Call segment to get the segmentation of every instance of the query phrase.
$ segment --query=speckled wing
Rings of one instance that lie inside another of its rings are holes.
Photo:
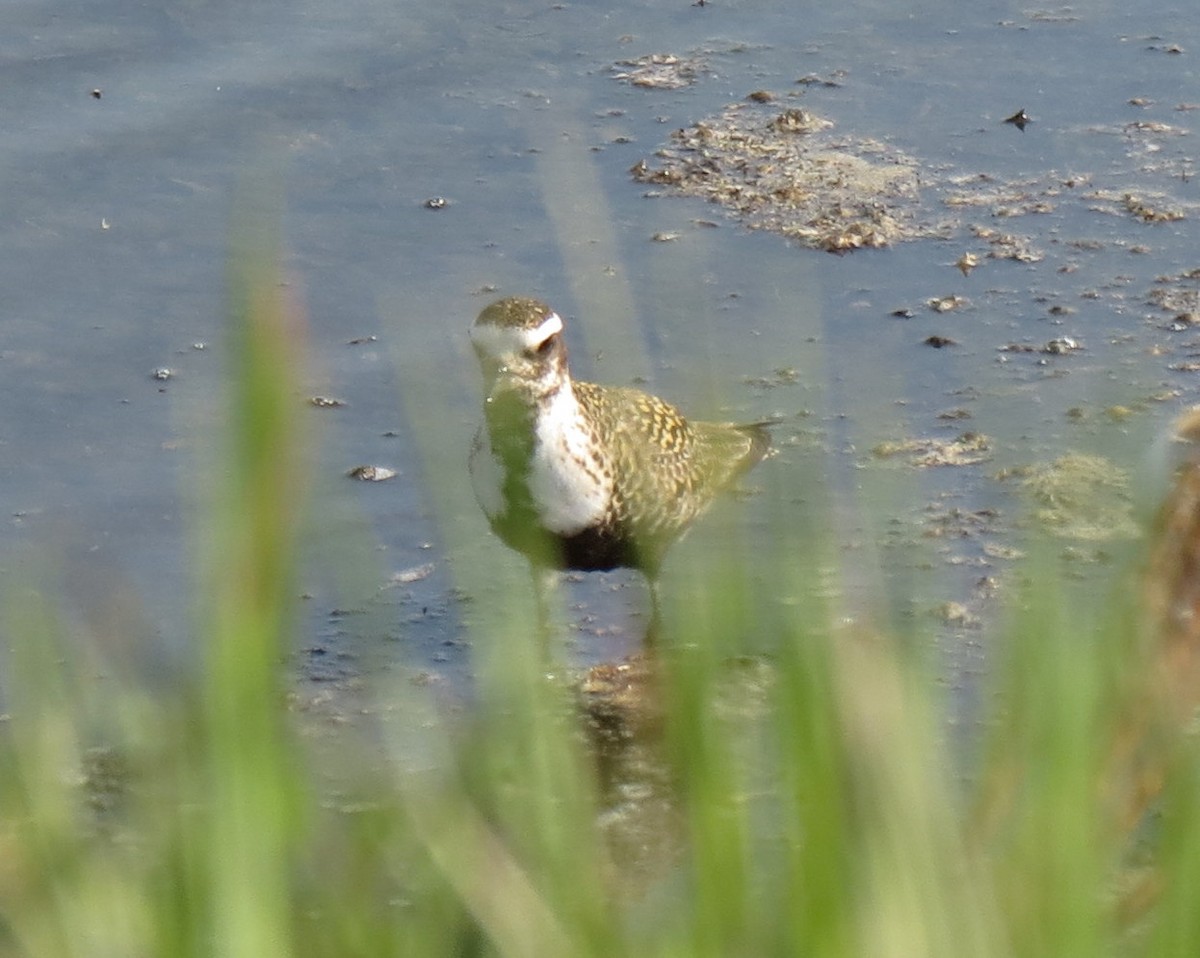
[[[688,421],[674,406],[644,392],[626,388],[611,388],[576,382],[576,397],[607,435],[618,481],[614,499],[615,519],[638,539],[648,561],[653,563],[677,536],[710,505],[714,497],[764,456],[769,446],[769,437],[764,427]]]

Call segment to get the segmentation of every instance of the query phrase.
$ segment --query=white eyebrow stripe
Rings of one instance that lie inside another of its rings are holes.
[[[551,312],[539,327],[526,333],[526,341],[531,344],[540,343],[550,336],[563,330],[563,321],[557,313]]]
[[[477,325],[470,328],[471,340],[491,355],[499,356],[505,353],[539,345],[551,336],[562,331],[564,325],[560,316],[552,311],[538,327],[524,330],[511,327],[504,327],[491,324]]]

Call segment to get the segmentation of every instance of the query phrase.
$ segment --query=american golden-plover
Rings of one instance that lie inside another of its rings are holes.
[[[673,405],[639,390],[571,380],[561,317],[542,301],[514,296],[484,308],[471,330],[471,339],[482,369],[486,392],[484,421],[475,438],[470,455],[470,471],[476,496],[496,535],[530,560],[541,604],[548,573],[558,570],[608,570],[624,566],[642,571],[649,584],[653,607],[647,643],[656,638],[658,618],[657,578],[667,548],[709,507],[716,495],[762,459],[771,446],[764,423],[742,425],[687,420]]]

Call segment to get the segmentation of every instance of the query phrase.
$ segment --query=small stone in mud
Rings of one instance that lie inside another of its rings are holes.
[[[945,347],[958,345],[957,341],[945,336],[934,334],[926,338],[923,342],[923,344],[940,349]]]
[[[174,377],[174,372],[170,368],[164,367],[153,370],[152,378],[159,381],[166,381]]]
[[[747,99],[757,103],[765,103],[773,101],[775,98],[773,94],[765,90],[756,90],[747,95]]]
[[[654,233],[651,237],[651,239],[656,242],[672,242],[678,240],[680,236],[679,232],[663,231]]]

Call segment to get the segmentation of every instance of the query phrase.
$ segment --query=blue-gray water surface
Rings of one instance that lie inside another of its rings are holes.
[[[467,619],[485,619],[494,594],[525,583],[520,562],[491,538],[470,496],[464,462],[480,399],[465,329],[490,297],[520,293],[545,297],[567,316],[576,371],[609,382],[643,381],[697,415],[782,418],[779,454],[755,475],[761,492],[738,506],[748,537],[767,536],[781,495],[803,510],[814,460],[837,493],[832,532],[849,569],[845,585],[912,615],[950,601],[970,609],[980,579],[999,572],[1021,504],[999,470],[1100,448],[1129,465],[1198,389],[1185,357],[1195,335],[1148,299],[1157,281],[1195,268],[1196,21],[1177,5],[848,2],[511,3],[233,0],[9,1],[0,12],[0,75],[3,79],[0,360],[0,514],[9,517],[0,556],[9,585],[29,578],[30,556],[48,556],[60,589],[85,611],[119,592],[153,660],[173,661],[195,640],[195,540],[222,412],[226,256],[235,190],[248,169],[275,168],[283,181],[288,280],[306,306],[310,335],[306,391],[345,403],[306,411],[315,439],[300,658],[315,680],[398,666],[452,674],[468,667]],[[837,257],[747,229],[701,198],[649,197],[628,171],[684,128],[759,89],[823,115],[848,136],[878,140],[917,161],[930,221],[946,220],[942,236]],[[641,587],[618,576],[575,587],[589,625],[569,653],[582,660],[621,654],[635,646]],[[952,436],[969,429],[990,437],[986,464],[905,469],[870,455],[881,441]],[[684,89],[643,88],[615,79],[614,64],[655,52],[702,57],[707,67]],[[943,201],[960,184],[1061,193],[1042,207],[951,209]],[[992,259],[965,273],[954,266],[965,251],[987,252],[974,225],[1020,234],[1041,253],[1035,262]],[[496,588],[465,596],[454,566],[466,551],[497,569]],[[930,543],[927,569],[907,549],[950,511],[977,524]],[[1146,195],[1184,215],[1152,223],[1122,207],[1125,194]],[[970,673],[982,656],[971,637],[947,656],[951,673]],[[398,469],[395,480],[362,484],[344,475],[360,463]],[[1002,350],[1066,338],[1084,347],[1067,355]],[[968,304],[939,314],[926,301],[956,294]],[[1002,121],[1022,108],[1033,120],[1023,130]],[[934,334],[955,341],[941,350],[924,344]],[[713,547],[700,530],[688,549]]]

